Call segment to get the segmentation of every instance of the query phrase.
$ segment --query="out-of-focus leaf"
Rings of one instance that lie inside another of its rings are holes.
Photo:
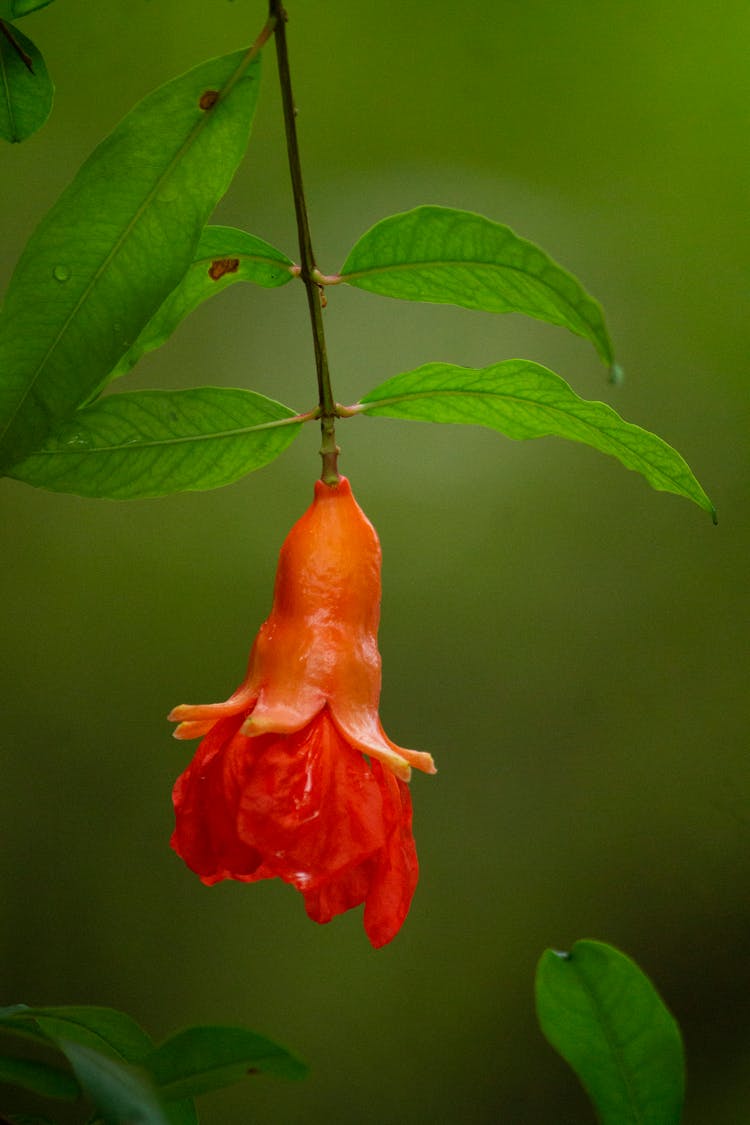
[[[115,1053],[130,1062],[137,1062],[153,1049],[153,1040],[128,1014],[111,1008],[95,1006],[66,1006],[31,1009],[34,1020],[41,1030],[52,1039],[56,1041],[62,1038],[108,1053]]]
[[[114,367],[188,269],[208,215],[224,193],[245,150],[258,93],[260,60],[240,52],[204,63],[154,92],[138,104],[97,148],[29,240],[13,275],[0,319],[0,469],[4,469],[41,446],[52,429],[105,383]]]
[[[53,433],[42,451],[32,455],[8,471],[12,477],[46,489],[94,497],[125,499],[152,497],[183,490],[203,490],[225,485],[273,460],[290,444],[302,426],[291,409],[248,390],[209,387],[176,391],[144,391],[107,396],[80,410]]]
[[[238,281],[248,281],[267,288],[282,286],[293,278],[293,263],[287,256],[263,240],[246,232],[227,227],[209,226],[203,232],[193,261],[181,282],[163,303],[112,372],[112,378],[126,374],[144,354],[164,344],[183,319],[201,303]]]
[[[49,117],[53,101],[54,88],[43,58],[35,44],[15,27],[0,19],[0,137],[11,142],[23,141],[39,129]]]
[[[191,1027],[169,1038],[143,1061],[165,1098],[193,1096],[237,1082],[247,1075],[258,1072],[269,1073],[282,1078],[298,1080],[306,1076],[308,1067],[287,1051],[264,1037],[240,1027]]]
[[[46,6],[50,4],[54,0],[0,0],[0,18],[12,19],[21,17]]]
[[[119,1061],[81,1044],[64,1040],[59,1041],[60,1048],[68,1058],[81,1087],[95,1105],[98,1116],[108,1125],[170,1125],[147,1073],[141,1069]]]
[[[71,1074],[65,1060],[47,1040],[42,1040],[20,1026],[16,1027],[9,1023],[4,1023],[0,1029],[0,1083],[14,1085],[46,1097],[68,1100],[76,1099],[80,1092],[77,1083]]]
[[[436,422],[484,425],[517,440],[553,435],[581,442],[617,458],[626,468],[640,472],[654,489],[672,492],[692,500],[715,517],[714,507],[681,455],[658,436],[624,420],[607,404],[581,399],[562,378],[538,364],[524,360],[509,360],[477,370],[436,362],[393,377],[364,396],[354,411],[397,418]]]
[[[536,998],[539,1023],[549,1042],[573,1068],[595,1105],[602,1125],[679,1125],[684,1097],[684,1063],[682,1042],[678,1026],[647,977],[626,955],[598,941],[577,941],[568,955],[547,950],[540,959],[536,979]]]
[[[510,228],[473,213],[436,206],[424,206],[381,220],[358,240],[346,259],[339,276],[345,283],[393,298],[454,304],[472,309],[503,313],[518,312],[565,328],[590,340],[606,363],[613,364],[613,353],[600,305],[588,295],[578,281],[537,246],[515,234]]]
[[[163,1111],[170,1125],[198,1125],[199,1120],[195,1104],[193,1100],[189,1098],[184,1098],[178,1101],[164,1101],[163,1106]]]

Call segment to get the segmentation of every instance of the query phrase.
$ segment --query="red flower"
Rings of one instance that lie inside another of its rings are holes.
[[[169,716],[180,723],[174,734],[180,739],[204,736],[193,761],[174,786],[176,826],[171,845],[206,885],[227,878],[250,882],[277,876],[301,890],[309,917],[323,923],[364,901],[364,927],[376,948],[392,940],[405,919],[417,881],[418,865],[411,827],[410,766],[434,773],[431,755],[398,747],[385,736],[378,713],[382,669],[377,644],[380,603],[380,548],[376,532],[355,501],[346,478],[332,486],[316,481],[314,503],[290,531],[280,553],[272,610],[253,644],[245,681],[225,703],[176,707]]]

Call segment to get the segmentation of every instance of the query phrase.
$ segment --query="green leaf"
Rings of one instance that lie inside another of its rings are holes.
[[[715,517],[714,507],[680,454],[654,434],[624,421],[608,404],[581,399],[563,379],[541,365],[525,360],[510,360],[476,370],[437,362],[393,377],[364,396],[353,412],[424,421],[483,425],[518,440],[553,435],[581,442],[617,458],[625,467],[641,473],[654,489],[672,492],[692,500]]]
[[[195,1104],[191,1098],[185,1098],[178,1101],[166,1101],[163,1106],[163,1111],[170,1125],[198,1125],[199,1121]]]
[[[52,0],[0,0],[0,18],[12,19],[21,17],[46,6],[52,2]]]
[[[0,470],[40,447],[54,427],[105,383],[114,367],[188,269],[208,215],[224,193],[243,154],[257,100],[260,62],[241,52],[206,62],[157,90],[140,103],[96,149],[30,239],[11,280],[0,323]]]
[[[167,1040],[143,1061],[152,1075],[163,1097],[174,1098],[193,1096],[237,1082],[248,1074],[261,1072],[292,1080],[304,1078],[308,1068],[282,1047],[259,1035],[240,1027],[193,1027],[178,1033]]]
[[[341,268],[340,281],[393,298],[454,304],[467,308],[501,313],[518,312],[560,326],[591,340],[605,363],[613,363],[613,352],[600,306],[588,295],[577,280],[532,243],[517,236],[510,228],[473,213],[435,206],[425,206],[381,220],[358,240]]]
[[[62,1056],[52,1046],[48,1040],[42,1040],[21,1026],[14,1027],[4,1024],[0,1030],[0,1083],[11,1084],[47,1097],[69,1100],[77,1099],[80,1092],[77,1083],[69,1071]]]
[[[130,499],[158,496],[184,490],[204,490],[225,485],[275,459],[298,434],[301,424],[292,410],[274,401],[247,390],[210,387],[177,391],[146,391],[109,395],[77,413],[55,431],[41,451],[8,470],[12,477],[53,491],[70,492],[85,496]]]
[[[76,1042],[60,1040],[59,1046],[68,1058],[82,1088],[94,1103],[98,1114],[107,1125],[170,1125],[147,1073]]]
[[[547,950],[539,961],[536,979],[536,999],[539,1022],[546,1038],[574,1069],[595,1105],[602,1125],[676,1125],[680,1120],[684,1095],[684,1066],[682,1040],[676,1022],[643,972],[626,955],[598,941],[577,941],[568,955]]]
[[[54,88],[43,58],[35,44],[15,27],[0,19],[0,137],[11,142],[23,141],[39,129],[46,122],[52,107]]]
[[[211,226],[204,230],[191,265],[181,282],[166,299],[113,371],[112,378],[127,373],[144,354],[164,344],[183,319],[201,303],[238,281],[248,281],[267,288],[282,286],[293,278],[293,263],[287,256],[263,240],[246,232],[227,227]]]
[[[66,1072],[43,1063],[22,1059],[0,1057],[0,1082],[21,1087],[43,1096],[73,1101],[79,1094],[78,1083]]]
[[[63,1039],[81,1044],[106,1053],[114,1053],[129,1062],[138,1062],[153,1049],[153,1040],[128,1014],[107,1007],[91,1006],[66,1006],[30,1009],[34,1020],[43,1033],[55,1041]]]

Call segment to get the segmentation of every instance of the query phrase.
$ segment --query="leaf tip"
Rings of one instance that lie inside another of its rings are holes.
[[[623,367],[617,362],[613,362],[610,366],[609,373],[609,380],[610,384],[618,387],[623,385],[625,381],[625,372]]]

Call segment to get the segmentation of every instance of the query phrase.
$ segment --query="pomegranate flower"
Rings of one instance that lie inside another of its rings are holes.
[[[378,714],[382,666],[377,645],[380,604],[380,547],[376,532],[356,502],[346,477],[331,485],[316,481],[313,504],[290,531],[280,553],[272,610],[254,641],[244,682],[225,703],[177,706],[171,713],[177,739],[204,736],[192,762],[173,787],[176,823],[171,845],[206,885],[228,878],[249,882],[277,876],[303,893],[307,915],[321,924],[364,901],[364,927],[373,946],[380,947],[395,937],[408,911],[418,874],[409,788],[410,767],[435,772],[431,755],[398,747],[385,735]]]

